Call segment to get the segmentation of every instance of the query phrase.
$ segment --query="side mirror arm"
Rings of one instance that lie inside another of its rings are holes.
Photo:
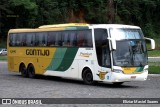
[[[106,38],[111,41],[112,49],[115,50],[116,50],[116,40],[112,38]]]

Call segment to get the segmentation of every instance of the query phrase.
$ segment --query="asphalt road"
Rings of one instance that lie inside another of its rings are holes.
[[[152,76],[150,75],[147,80],[148,81],[140,82],[127,82],[125,83],[121,86],[114,86],[111,84],[104,83],[100,83],[93,85],[84,85],[82,81],[69,79],[53,77],[45,76],[40,76],[39,75],[37,79],[23,78],[19,73],[9,72],[8,73],[7,66],[7,62],[0,62],[0,98],[160,98],[160,76]],[[106,105],[93,105],[89,104],[85,105],[67,105],[61,104],[63,105],[56,105],[54,106],[66,107],[64,106],[71,107],[69,106],[76,107],[80,106],[85,107],[98,107],[96,106],[106,107]],[[147,107],[145,106],[151,107],[149,106],[155,107],[159,107],[160,105],[153,104],[155,105],[138,105],[141,107]],[[138,107],[135,105],[125,105],[119,104],[118,107],[131,107],[129,106]],[[107,105],[110,107],[114,107],[116,105]],[[48,106],[52,106],[54,105],[50,105]]]

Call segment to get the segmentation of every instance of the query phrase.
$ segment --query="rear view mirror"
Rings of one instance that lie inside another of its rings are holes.
[[[145,39],[150,41],[151,45],[151,47],[149,48],[152,48],[148,50],[151,50],[155,49],[155,41],[154,40],[149,38],[145,38]]]

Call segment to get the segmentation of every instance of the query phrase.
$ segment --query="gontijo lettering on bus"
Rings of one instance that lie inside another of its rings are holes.
[[[43,56],[49,56],[50,55],[50,51],[48,49],[44,50],[40,49],[26,49],[26,55],[30,55]]]

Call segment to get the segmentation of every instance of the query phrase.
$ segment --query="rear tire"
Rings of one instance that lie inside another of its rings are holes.
[[[22,76],[24,77],[28,77],[28,73],[24,64],[21,64],[20,67],[19,71],[20,71]]]
[[[33,65],[31,64],[30,64],[27,69],[27,71],[30,79],[31,78],[35,78],[35,69]]]
[[[93,77],[92,73],[90,69],[85,69],[85,70],[82,75],[82,76],[84,83],[90,85],[94,83],[93,78]]]

